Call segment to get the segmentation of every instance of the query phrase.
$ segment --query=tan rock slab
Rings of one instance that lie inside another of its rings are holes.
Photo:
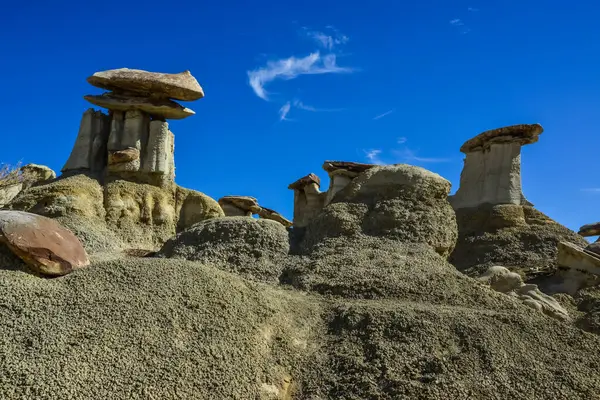
[[[87,78],[88,83],[94,86],[108,90],[132,92],[146,96],[178,99],[184,101],[190,101],[197,100],[205,96],[203,90],[197,81],[188,70],[183,72],[174,74],[164,73],[158,73],[135,69],[122,68],[98,72]]]
[[[600,234],[600,222],[595,222],[597,223],[587,224],[585,225],[580,228],[578,234],[585,237],[599,236]]]
[[[4,243],[12,252],[28,264],[34,271],[43,275],[54,276],[59,276],[67,274],[78,268],[86,266],[90,263],[86,252],[78,238],[68,230],[52,219],[30,213],[19,211],[0,211],[0,242]]]
[[[557,261],[559,266],[567,267],[596,275],[600,275],[600,255],[580,247],[572,243],[566,242],[559,242],[558,247],[558,252]]]
[[[119,164],[137,160],[139,160],[140,156],[140,151],[135,148],[129,148],[121,150],[115,151],[110,151],[108,157],[108,164],[111,165]]]
[[[461,152],[468,153],[480,149],[488,148],[493,143],[504,143],[517,142],[521,145],[525,145],[534,143],[538,141],[540,135],[543,131],[541,124],[519,124],[486,131],[465,142],[460,149]]]
[[[179,104],[171,100],[163,98],[141,97],[126,96],[112,93],[106,93],[102,95],[87,95],[83,97],[92,104],[112,110],[122,111],[139,110],[151,115],[161,117],[167,119],[183,119],[195,114],[194,111]]]
[[[256,214],[261,208],[258,203],[257,199],[249,196],[237,196],[233,195],[231,196],[224,196],[218,200],[219,205],[232,205],[241,210],[249,212]]]
[[[263,207],[261,207],[257,214],[262,218],[271,220],[276,221],[280,223],[286,227],[290,227],[294,224],[290,221],[275,211],[274,210]]]
[[[326,172],[330,173],[334,173],[335,171],[342,170],[357,174],[361,173],[376,166],[377,165],[371,164],[367,164],[351,162],[339,161],[325,161],[322,167]]]

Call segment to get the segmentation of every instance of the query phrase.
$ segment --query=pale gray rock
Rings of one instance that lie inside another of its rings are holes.
[[[174,179],[174,155],[173,150],[174,146],[173,139],[173,134],[170,132],[168,122],[157,120],[150,121],[149,135],[142,170],[146,173],[150,173],[163,176],[166,180],[170,180]]]
[[[151,115],[167,119],[183,119],[195,114],[194,111],[179,104],[173,101],[166,99],[147,97],[141,97],[127,96],[110,93],[106,93],[98,96],[92,95],[83,96],[86,100],[95,105],[115,111],[124,111],[139,110]]]
[[[174,74],[150,72],[136,69],[123,68],[97,72],[86,80],[94,86],[104,89],[138,94],[144,96],[150,96],[160,98],[171,98],[186,101],[197,100],[205,96],[203,90],[196,80],[189,71]]]
[[[524,283],[520,275],[501,266],[493,266],[486,271],[478,280],[483,283],[488,285],[494,290],[517,298],[523,302],[523,304],[549,316],[561,320],[566,321],[570,319],[567,311],[552,297],[545,294],[538,289],[537,285]]]
[[[21,191],[23,187],[23,183],[16,183],[4,186],[0,186],[0,208],[4,207],[7,204],[18,195]]]
[[[258,213],[261,207],[260,207],[256,198],[248,196],[242,196],[232,195],[230,196],[225,196],[219,199],[218,202],[225,214],[225,216],[246,216],[250,217],[254,214]]]
[[[96,111],[90,107],[83,115],[80,125],[79,131],[72,151],[67,161],[61,170],[62,172],[84,170],[88,170],[94,172],[100,172],[104,170],[107,161],[106,146],[111,127],[110,122],[110,117],[100,111]]]
[[[330,178],[330,185],[326,193],[323,206],[326,206],[331,203],[336,194],[342,190],[355,178],[360,174],[376,166],[372,164],[365,164],[352,162],[336,161],[325,161],[322,167],[328,174]]]
[[[460,186],[456,194],[449,199],[455,209],[476,207],[483,204],[489,204],[493,205],[502,204],[529,205],[522,191],[521,176],[521,146],[536,142],[543,129],[539,124],[532,125],[518,125],[487,131],[466,142],[460,149],[466,154],[460,180]]]

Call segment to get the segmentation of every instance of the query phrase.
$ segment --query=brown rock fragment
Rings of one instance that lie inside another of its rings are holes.
[[[82,245],[75,235],[52,219],[38,215],[20,211],[0,211],[0,243],[4,243],[12,252],[28,264],[34,271],[43,275],[54,276],[66,275],[75,269],[89,265],[89,260],[87,254]]]
[[[585,225],[580,228],[578,234],[585,237],[599,236],[600,234],[600,222],[595,222],[597,223],[587,224]]]

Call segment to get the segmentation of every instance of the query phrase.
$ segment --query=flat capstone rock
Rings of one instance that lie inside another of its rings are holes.
[[[532,144],[539,140],[539,136],[543,131],[541,124],[519,124],[486,131],[468,140],[461,146],[460,151],[466,153],[489,147],[493,143],[503,143],[518,142],[522,145]]]
[[[179,104],[171,100],[163,98],[139,97],[126,96],[112,93],[106,93],[102,95],[87,95],[83,98],[93,104],[110,110],[121,111],[139,110],[151,115],[161,117],[167,119],[183,119],[195,114],[194,111]]]

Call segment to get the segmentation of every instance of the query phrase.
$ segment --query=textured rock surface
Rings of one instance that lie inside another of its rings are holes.
[[[111,129],[110,117],[100,111],[96,111],[90,108],[84,113],[81,121],[79,131],[74,146],[68,159],[61,171],[81,171],[102,172],[106,165],[106,146]]]
[[[550,218],[533,207],[513,205],[484,205],[476,208],[455,210],[458,226],[458,242],[449,260],[455,267],[471,276],[478,276],[494,265],[502,265],[512,270],[520,272],[528,280],[540,272],[551,273],[557,269],[557,247],[559,242],[566,241],[585,245],[585,239]]]
[[[26,211],[55,218],[74,232],[91,252],[113,248],[132,247],[152,249],[160,245],[176,234],[178,228],[182,229],[204,219],[222,216],[222,211],[215,200],[201,193],[173,186],[166,188],[120,180],[107,182],[103,186],[95,179],[82,174],[61,178],[44,185],[35,186],[21,192],[9,206],[13,209]]]
[[[52,219],[34,214],[18,211],[0,211],[0,246],[5,245],[16,255],[22,259],[35,272],[43,275],[54,276],[61,276],[70,273],[74,270],[89,265],[89,259],[81,243],[75,235]]]
[[[16,183],[12,184],[0,186],[0,208],[4,207],[7,204],[11,201],[21,192],[23,185],[22,183]]]
[[[447,201],[448,182],[433,173],[407,165],[371,169],[355,179],[307,228],[306,243],[300,244],[301,255],[286,256],[286,228],[272,221],[243,218],[222,218],[201,222],[180,235],[191,240],[183,244],[191,258],[201,254],[229,273],[197,261],[127,257],[111,251],[98,253],[93,265],[56,280],[36,279],[10,267],[12,260],[0,251],[0,263],[9,268],[0,270],[0,345],[4,354],[0,366],[0,398],[88,399],[92,398],[329,399],[591,399],[600,395],[600,338],[567,324],[547,317],[523,304],[521,299],[496,292],[457,271],[441,256],[450,249],[456,236],[452,210]],[[260,270],[258,262],[240,262],[241,257],[270,259],[274,269]],[[278,268],[285,269],[279,281],[294,287],[275,287]],[[254,279],[269,279],[270,286],[237,276],[246,273]]]
[[[56,179],[56,173],[52,169],[48,167],[43,165],[33,164],[28,164],[20,168],[21,173],[23,182],[23,187],[27,188],[31,186],[45,182]]]
[[[112,110],[122,111],[139,110],[151,115],[169,119],[183,119],[195,114],[194,111],[168,99],[153,98],[149,97],[126,96],[110,93],[106,93],[102,95],[87,95],[83,98],[95,105]]]
[[[201,222],[192,226],[165,243],[158,255],[165,257],[174,257],[214,264],[222,268],[239,274],[247,278],[265,281],[277,282],[281,273],[283,258],[289,253],[289,244],[288,233],[283,225],[275,221],[242,217],[225,217]]]
[[[291,227],[292,225],[292,221],[290,221],[277,212],[271,209],[264,207],[260,207],[259,211],[258,209],[258,214],[260,218],[263,218],[269,220],[275,221],[281,224],[285,227]]]
[[[469,140],[461,148],[461,152],[466,153],[458,191],[449,199],[455,209],[476,207],[483,204],[509,204],[524,205],[528,204],[523,194],[521,184],[521,146],[526,144],[535,143],[543,130],[540,125],[519,125],[501,128],[485,132]]]
[[[109,90],[131,92],[146,96],[170,98],[186,101],[190,101],[197,100],[205,96],[202,89],[195,78],[191,75],[190,70],[175,74],[149,72],[135,69],[122,68],[98,72],[87,79],[88,82],[94,86]]]
[[[222,208],[226,216],[251,216],[259,211],[260,207],[256,198],[248,196],[242,196],[233,195],[229,196],[224,196],[217,201]]]

